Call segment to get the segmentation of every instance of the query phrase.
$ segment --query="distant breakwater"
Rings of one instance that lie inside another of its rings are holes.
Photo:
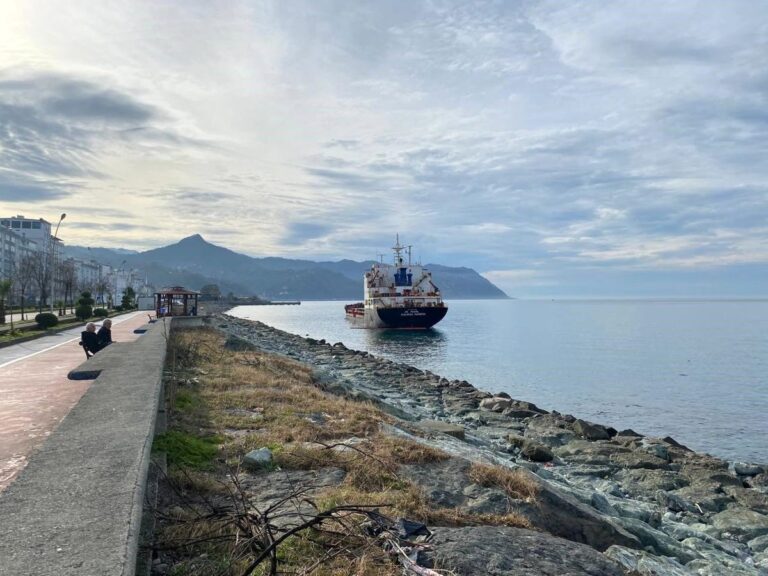
[[[760,463],[730,462],[688,450],[671,438],[650,438],[629,430],[620,431],[554,411],[545,411],[528,402],[479,390],[464,380],[448,380],[438,375],[327,342],[293,335],[259,323],[221,315],[214,321],[218,328],[267,352],[276,353],[313,366],[320,385],[332,392],[370,401],[403,420],[422,423],[438,432],[431,441],[443,450],[472,460],[481,457],[512,467],[525,466],[575,506],[575,523],[594,517],[639,541],[640,547],[653,552],[656,557],[672,557],[677,565],[693,574],[766,574],[768,563],[768,467]],[[440,491],[439,477],[434,489]]]

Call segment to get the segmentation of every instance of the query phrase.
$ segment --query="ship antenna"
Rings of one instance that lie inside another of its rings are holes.
[[[412,245],[408,245],[408,262],[409,268],[412,264],[412,261],[411,263],[412,257]]]

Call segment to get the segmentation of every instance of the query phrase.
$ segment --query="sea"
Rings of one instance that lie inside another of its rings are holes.
[[[669,436],[692,449],[730,460],[768,463],[768,300],[739,301],[735,300],[448,300],[449,312],[443,321],[429,331],[368,330],[352,328],[345,318],[342,301],[306,301],[300,305],[240,306],[229,312],[236,317],[255,320],[295,334],[325,340],[432,371],[447,378],[466,380],[486,392],[506,392],[516,399],[531,401],[543,409],[555,410],[619,429],[629,428],[649,436]]]

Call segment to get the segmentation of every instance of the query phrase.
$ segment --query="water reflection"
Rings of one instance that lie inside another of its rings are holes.
[[[449,339],[447,334],[437,329],[432,328],[427,330],[363,330],[366,349],[372,353],[386,356],[409,364],[413,364],[427,358],[431,361],[439,360],[446,357]]]

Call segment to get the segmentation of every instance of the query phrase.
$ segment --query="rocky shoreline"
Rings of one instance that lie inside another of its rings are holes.
[[[492,512],[508,503],[490,490],[468,490],[467,461],[478,461],[528,469],[541,487],[539,503],[523,511],[537,529],[591,547],[627,573],[664,575],[768,575],[768,465],[727,461],[691,451],[671,438],[650,438],[629,430],[620,431],[554,411],[548,411],[503,393],[496,395],[476,389],[466,381],[448,380],[433,373],[326,342],[293,335],[257,322],[217,314],[211,322],[234,341],[245,341],[265,351],[285,356],[312,366],[319,386],[327,391],[371,402],[404,423],[387,431],[438,448],[455,457],[427,470],[413,469],[408,471],[437,506],[471,508]],[[498,539],[504,528],[493,532],[477,527],[476,544]],[[461,558],[472,557],[471,551],[459,551],[467,542],[466,535],[447,548]],[[596,568],[573,573],[611,574],[610,568]],[[436,538],[450,540],[450,529],[442,529]],[[566,557],[576,553],[561,550]]]

